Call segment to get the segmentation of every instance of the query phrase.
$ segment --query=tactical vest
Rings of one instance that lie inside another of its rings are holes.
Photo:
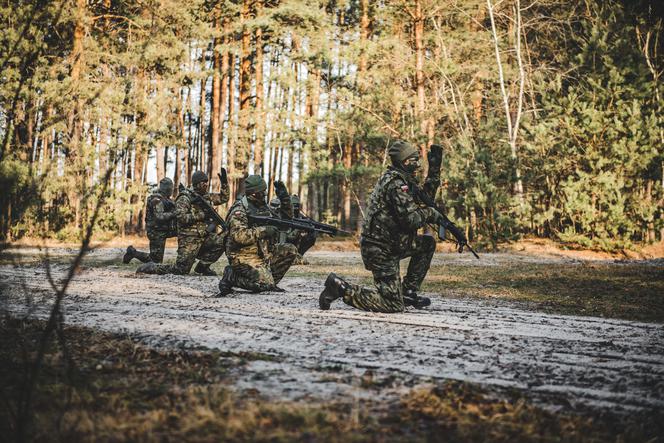
[[[148,197],[146,212],[146,226],[148,230],[151,230],[163,232],[176,232],[176,221],[174,216],[171,220],[165,222],[161,222],[157,220],[154,210],[155,206],[160,202],[163,204],[164,212],[175,212],[175,203],[170,199],[157,192],[155,192]]]
[[[400,180],[407,184],[408,180],[399,171],[390,168],[379,179],[370,197],[368,204],[367,214],[362,227],[361,235],[363,240],[393,250],[399,249],[408,243],[415,233],[405,231],[403,227],[398,224],[397,215],[388,198],[388,192],[393,192],[393,187],[389,185],[396,180]]]

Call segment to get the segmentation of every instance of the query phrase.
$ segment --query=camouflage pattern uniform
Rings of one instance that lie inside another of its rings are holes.
[[[162,180],[158,189],[156,190],[148,197],[146,205],[146,231],[149,242],[150,253],[139,251],[130,246],[127,250],[122,262],[129,263],[133,257],[144,263],[150,262],[159,263],[163,261],[166,239],[177,236],[176,215],[175,203],[171,200],[170,196],[172,192],[172,181],[166,178]]]
[[[274,213],[268,205],[256,206],[245,195],[235,202],[229,211],[227,221],[229,232],[226,247],[226,253],[232,270],[230,279],[233,287],[237,287],[257,292],[273,290],[288,270],[297,256],[297,250],[295,246],[289,243],[278,243],[274,240],[262,238],[261,231],[266,228],[262,226],[250,226],[248,221],[247,214],[288,218],[292,218],[292,208],[290,202],[282,200],[280,207],[280,214]]]
[[[377,312],[401,312],[405,309],[403,293],[417,293],[428,270],[435,250],[435,239],[428,235],[418,235],[416,230],[437,219],[435,211],[420,204],[413,195],[411,183],[415,183],[415,177],[399,168],[389,167],[379,180],[374,189],[369,201],[366,219],[363,224],[360,243],[362,259],[366,268],[373,273],[375,288],[361,287],[339,279],[342,283],[341,289],[344,303],[359,309]],[[422,190],[433,196],[440,184],[439,171],[431,171]],[[410,256],[410,261],[405,278],[401,282],[399,261]],[[329,304],[321,303],[323,309],[329,308]]]
[[[196,197],[201,197],[213,206],[224,204],[229,200],[229,190],[227,186],[222,185],[219,194],[196,195],[194,189],[186,189],[177,196],[176,203],[176,209],[178,229],[178,244],[177,257],[173,273],[180,274],[188,274],[197,258],[202,266],[208,266],[218,260],[224,252],[225,232],[209,231],[203,208],[196,203]]]
[[[303,230],[291,229],[286,232],[285,241],[296,246],[301,259],[309,249],[314,246],[317,237],[316,232],[308,232]],[[300,212],[300,203],[299,196],[294,194],[291,198],[293,205],[294,218],[301,220],[311,220]]]
[[[164,274],[176,274],[185,275],[189,273],[196,259],[200,261],[196,268],[209,269],[210,265],[218,260],[224,252],[224,248],[226,232],[217,232],[217,228],[210,232],[204,210],[196,201],[199,196],[206,200],[210,205],[218,205],[225,204],[229,197],[229,190],[227,185],[222,183],[220,193],[216,194],[207,193],[202,196],[191,188],[183,189],[178,196],[175,203],[177,219],[178,235],[178,246],[176,263],[172,265],[162,265],[152,268],[136,270],[138,272]]]

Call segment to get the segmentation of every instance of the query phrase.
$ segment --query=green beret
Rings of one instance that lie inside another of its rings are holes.
[[[267,189],[267,185],[265,181],[261,176],[257,175],[251,175],[246,178],[244,182],[245,188],[245,194],[252,194],[258,192],[264,191]]]
[[[393,162],[397,161],[400,162],[414,155],[419,155],[419,150],[414,146],[404,141],[398,140],[393,143],[390,147],[388,151],[390,158]]]

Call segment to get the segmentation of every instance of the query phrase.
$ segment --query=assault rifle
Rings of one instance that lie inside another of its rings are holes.
[[[216,225],[221,227],[225,231],[227,230],[227,226],[225,221],[216,211],[213,206],[208,203],[204,198],[194,191],[189,193],[192,197],[192,202],[200,205],[205,213],[207,220]],[[185,191],[185,188],[181,182],[178,189],[179,193]]]
[[[307,218],[293,218],[298,221],[303,221],[312,225],[320,230],[320,232],[333,236],[341,235],[342,236],[352,236],[352,233],[338,228],[332,225],[331,225],[316,221],[309,217],[305,214],[302,214]]]
[[[455,238],[457,242],[459,252],[462,252],[464,247],[468,249],[477,259],[481,259],[469,244],[463,233],[445,214],[441,207],[436,204],[432,198],[415,184],[409,183],[409,185],[413,191],[413,192],[423,204],[433,209],[439,214],[438,233],[440,240],[445,240],[445,233],[447,229]]]
[[[352,235],[346,231],[341,230],[333,226],[311,220],[292,218],[294,219],[284,219],[267,216],[252,215],[248,214],[248,220],[251,224],[260,226],[267,225],[273,226],[281,230],[292,229],[302,230],[308,232],[317,232],[333,236],[340,234]]]

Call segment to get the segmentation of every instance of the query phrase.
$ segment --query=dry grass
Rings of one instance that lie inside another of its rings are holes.
[[[400,402],[390,405],[363,402],[360,408],[341,403],[319,404],[279,403],[244,394],[240,397],[228,387],[230,367],[237,370],[248,360],[263,357],[254,355],[235,355],[207,350],[155,351],[138,344],[128,337],[101,333],[81,328],[65,328],[65,334],[74,365],[72,371],[67,372],[61,348],[54,342],[50,346],[36,393],[31,441],[135,441],[139,442],[198,441],[459,441],[647,441],[661,433],[661,416],[634,416],[618,420],[609,416],[592,416],[587,413],[552,414],[531,404],[517,393],[491,394],[480,388],[466,383],[448,382],[431,389],[410,391]],[[24,370],[25,359],[43,327],[42,323],[4,318],[0,332],[0,374],[3,401],[0,405],[0,436],[10,441],[14,439],[15,428],[8,406],[15,404]]]

